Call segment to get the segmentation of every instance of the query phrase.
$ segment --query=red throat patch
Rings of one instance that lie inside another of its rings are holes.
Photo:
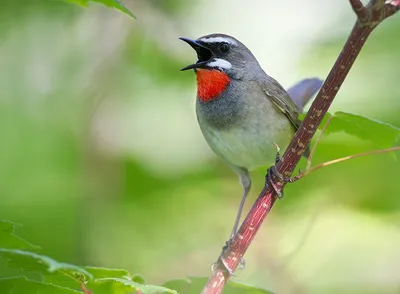
[[[196,70],[197,82],[197,95],[199,100],[203,102],[207,102],[215,99],[226,89],[230,82],[230,79],[226,73],[216,70],[212,70],[198,69]]]

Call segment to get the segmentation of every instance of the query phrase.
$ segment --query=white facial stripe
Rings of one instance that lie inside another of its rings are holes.
[[[237,42],[232,39],[228,38],[220,37],[206,37],[208,38],[203,38],[199,40],[206,43],[221,43],[223,42],[228,43],[232,45],[237,45]]]
[[[207,63],[207,66],[212,67],[216,67],[226,69],[230,69],[232,66],[232,64],[224,59],[214,58],[211,62]]]

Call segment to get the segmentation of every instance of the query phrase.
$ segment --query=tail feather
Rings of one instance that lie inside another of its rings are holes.
[[[308,78],[310,79],[305,79],[299,82],[287,90],[288,94],[299,109],[302,113],[304,107],[307,103],[317,92],[321,88],[323,81],[317,78]],[[308,158],[310,154],[310,146],[308,145],[303,155],[306,158]]]
[[[306,104],[317,92],[321,87],[323,83],[324,82],[320,79],[316,78],[309,78],[301,81],[296,84],[287,90],[287,91],[289,95],[293,101],[297,106],[302,113],[303,109]]]

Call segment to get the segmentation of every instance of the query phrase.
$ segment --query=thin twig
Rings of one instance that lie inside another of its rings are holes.
[[[395,146],[397,147],[393,147],[385,149],[376,150],[368,151],[366,152],[353,155],[347,156],[322,163],[310,168],[307,170],[302,174],[302,178],[310,174],[315,171],[327,166],[346,161],[351,159],[368,156],[369,155],[386,153],[394,151],[398,151],[400,150],[400,146]]]
[[[329,117],[329,118],[324,126],[321,131],[320,134],[316,140],[316,141],[313,147],[307,160],[306,170],[307,170],[311,167],[312,159],[313,155],[320,140],[321,140],[324,133],[331,122],[334,116]]]
[[[364,6],[360,0],[349,0],[350,3],[353,9],[353,10],[357,16],[361,21],[365,21],[366,20],[368,16],[367,17],[367,12]]]
[[[371,16],[371,20],[374,25],[377,25],[382,19],[385,12],[385,8],[384,10],[383,7],[385,4],[385,0],[373,0],[370,2],[371,4],[372,11]]]

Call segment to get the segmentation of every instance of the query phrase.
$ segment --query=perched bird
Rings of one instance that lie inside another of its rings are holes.
[[[197,93],[196,110],[198,122],[202,132],[211,149],[236,172],[244,191],[232,232],[231,237],[236,233],[243,207],[251,186],[249,171],[259,167],[274,164],[277,150],[274,144],[282,148],[286,148],[300,124],[298,117],[304,106],[322,85],[322,81],[316,78],[304,80],[294,86],[287,91],[274,79],[265,73],[251,51],[243,44],[232,36],[221,34],[212,34],[201,37],[196,40],[179,38],[187,43],[196,51],[198,58],[197,62],[181,69],[185,70],[194,69],[197,79]]]

